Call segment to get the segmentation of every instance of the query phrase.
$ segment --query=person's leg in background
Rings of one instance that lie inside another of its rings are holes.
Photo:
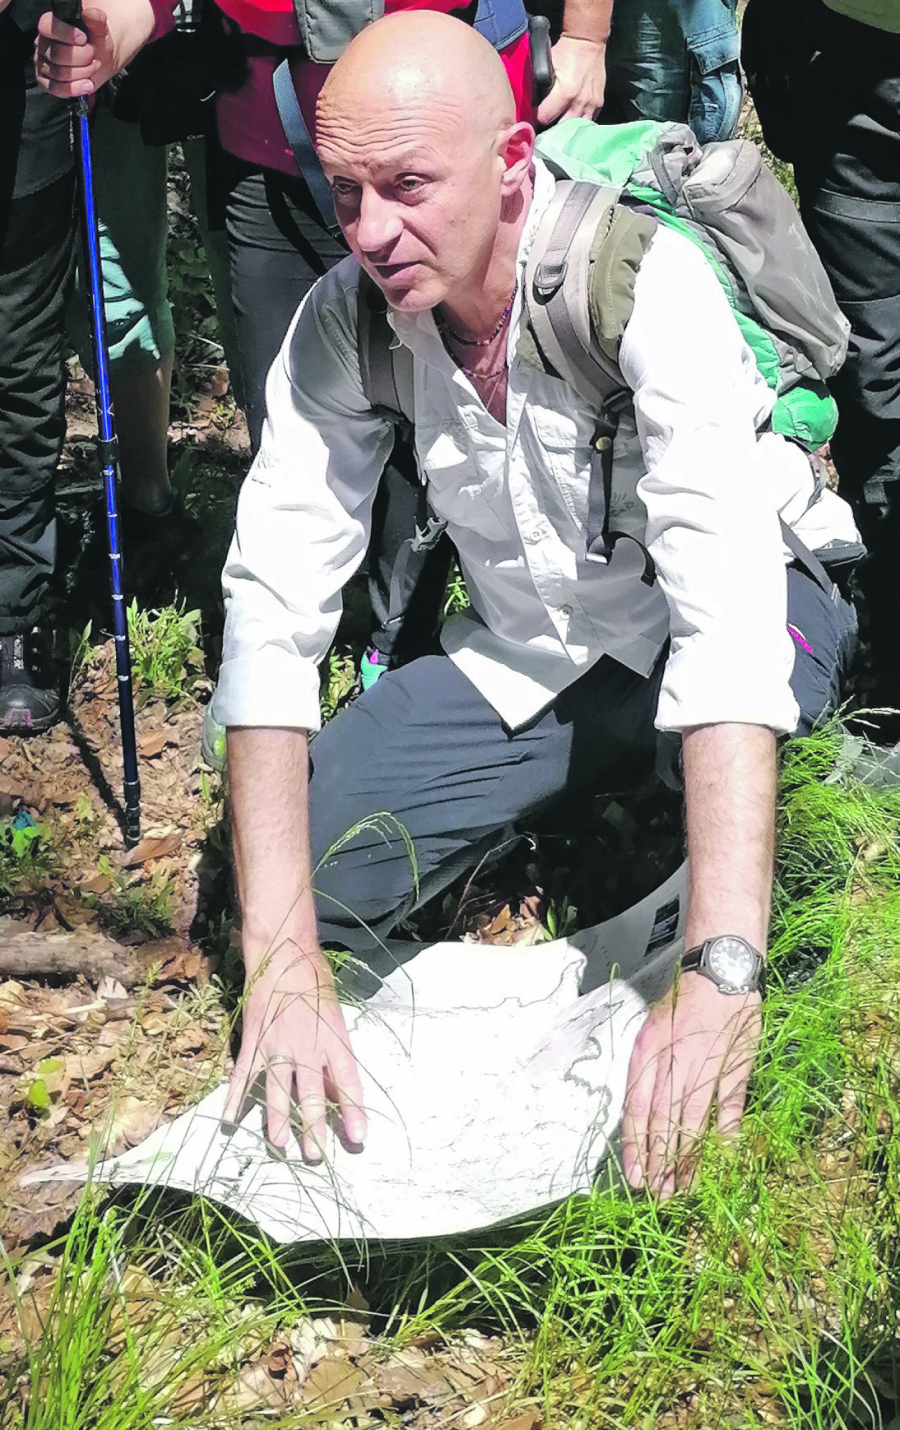
[[[736,0],[616,0],[607,55],[607,98],[600,121],[618,122],[642,119],[687,122],[702,143],[731,138],[739,118],[742,99]]]
[[[252,455],[258,451],[265,414],[265,379],[297,309],[317,278],[345,256],[347,251],[316,222],[304,183],[276,171],[256,168],[225,155],[222,160],[220,180],[225,190],[219,201],[224,206],[231,263],[231,284],[235,329]]]
[[[72,281],[74,257],[74,174],[69,173],[24,198],[0,199],[0,729],[19,733],[44,730],[59,717],[59,693],[51,679],[34,674],[28,650],[29,635],[40,617],[56,563],[55,476],[65,434],[64,379],[62,348],[65,309]]]
[[[870,647],[872,687],[862,693],[866,705],[900,707],[900,288],[900,36],[839,16],[820,3],[811,7],[812,40],[809,55],[792,76],[795,174],[802,215],[852,329],[848,361],[831,385],[839,410],[839,423],[831,447],[843,495],[852,503],[857,524],[870,553],[856,575],[866,603],[865,631]]]
[[[214,211],[211,205],[215,184],[210,182],[210,171],[220,161],[217,141],[210,137],[194,137],[182,140],[182,151],[191,186],[191,200],[205,251],[216,307],[216,316],[233,394],[238,407],[245,410],[246,402],[242,387],[238,343],[231,287],[231,272],[229,248],[224,215]]]
[[[171,498],[167,462],[167,438],[174,339],[166,266],[167,210],[167,162],[165,148],[144,145],[137,125],[116,118],[105,104],[99,104],[91,135],[96,204],[100,223],[100,238],[112,393],[119,449],[123,507],[148,518],[157,517],[170,510]],[[83,277],[79,271],[76,295],[70,311],[70,331],[86,369],[91,367]]]

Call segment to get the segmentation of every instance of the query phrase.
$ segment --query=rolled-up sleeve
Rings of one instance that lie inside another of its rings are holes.
[[[297,315],[266,381],[267,416],[260,451],[245,481],[239,499],[236,528],[223,573],[226,614],[223,657],[216,699],[217,717],[226,725],[319,729],[318,666],[333,640],[342,609],[341,589],[360,564],[368,544],[373,496],[393,442],[392,424],[372,411],[362,391],[356,347],[356,269],[348,260],[317,283]]]
[[[766,447],[757,440],[757,426],[767,417],[772,402],[707,259],[683,237],[660,230],[643,262],[636,282],[634,311],[621,346],[622,373],[631,387],[645,468],[638,490],[648,513],[647,542],[670,610],[671,644],[656,715],[658,728],[679,730],[706,723],[734,722],[765,725],[780,733],[795,729],[799,713],[790,686],[794,654],[787,631],[787,583],[778,514],[760,467]]]

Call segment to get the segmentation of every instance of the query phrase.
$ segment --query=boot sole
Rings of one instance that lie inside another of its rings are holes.
[[[10,718],[12,712],[8,712],[0,720],[0,732],[3,736],[10,735],[18,735],[23,736],[42,733],[57,723],[61,717],[61,709],[44,716],[34,717],[30,712],[24,711],[16,712],[17,716],[23,718]]]

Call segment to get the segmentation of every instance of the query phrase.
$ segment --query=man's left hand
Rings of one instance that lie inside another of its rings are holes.
[[[553,87],[537,109],[537,121],[546,126],[563,117],[585,117],[591,119],[603,106],[606,78],[606,43],[563,35],[551,49],[555,77]]]
[[[631,1187],[644,1187],[664,1199],[689,1185],[695,1172],[699,1147],[715,1103],[717,1129],[723,1136],[735,1135],[741,1119],[748,1080],[759,1040],[761,1023],[759,993],[727,996],[701,974],[691,971],[681,975],[677,990],[652,1008],[633,1049],[629,1070],[624,1119],[624,1172]]]

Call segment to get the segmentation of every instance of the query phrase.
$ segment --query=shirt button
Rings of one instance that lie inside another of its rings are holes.
[[[572,614],[572,607],[567,604],[561,606],[559,609],[559,614],[564,617],[569,618]]]
[[[531,544],[535,544],[541,541],[544,534],[541,529],[536,529],[527,534],[526,540]]]

